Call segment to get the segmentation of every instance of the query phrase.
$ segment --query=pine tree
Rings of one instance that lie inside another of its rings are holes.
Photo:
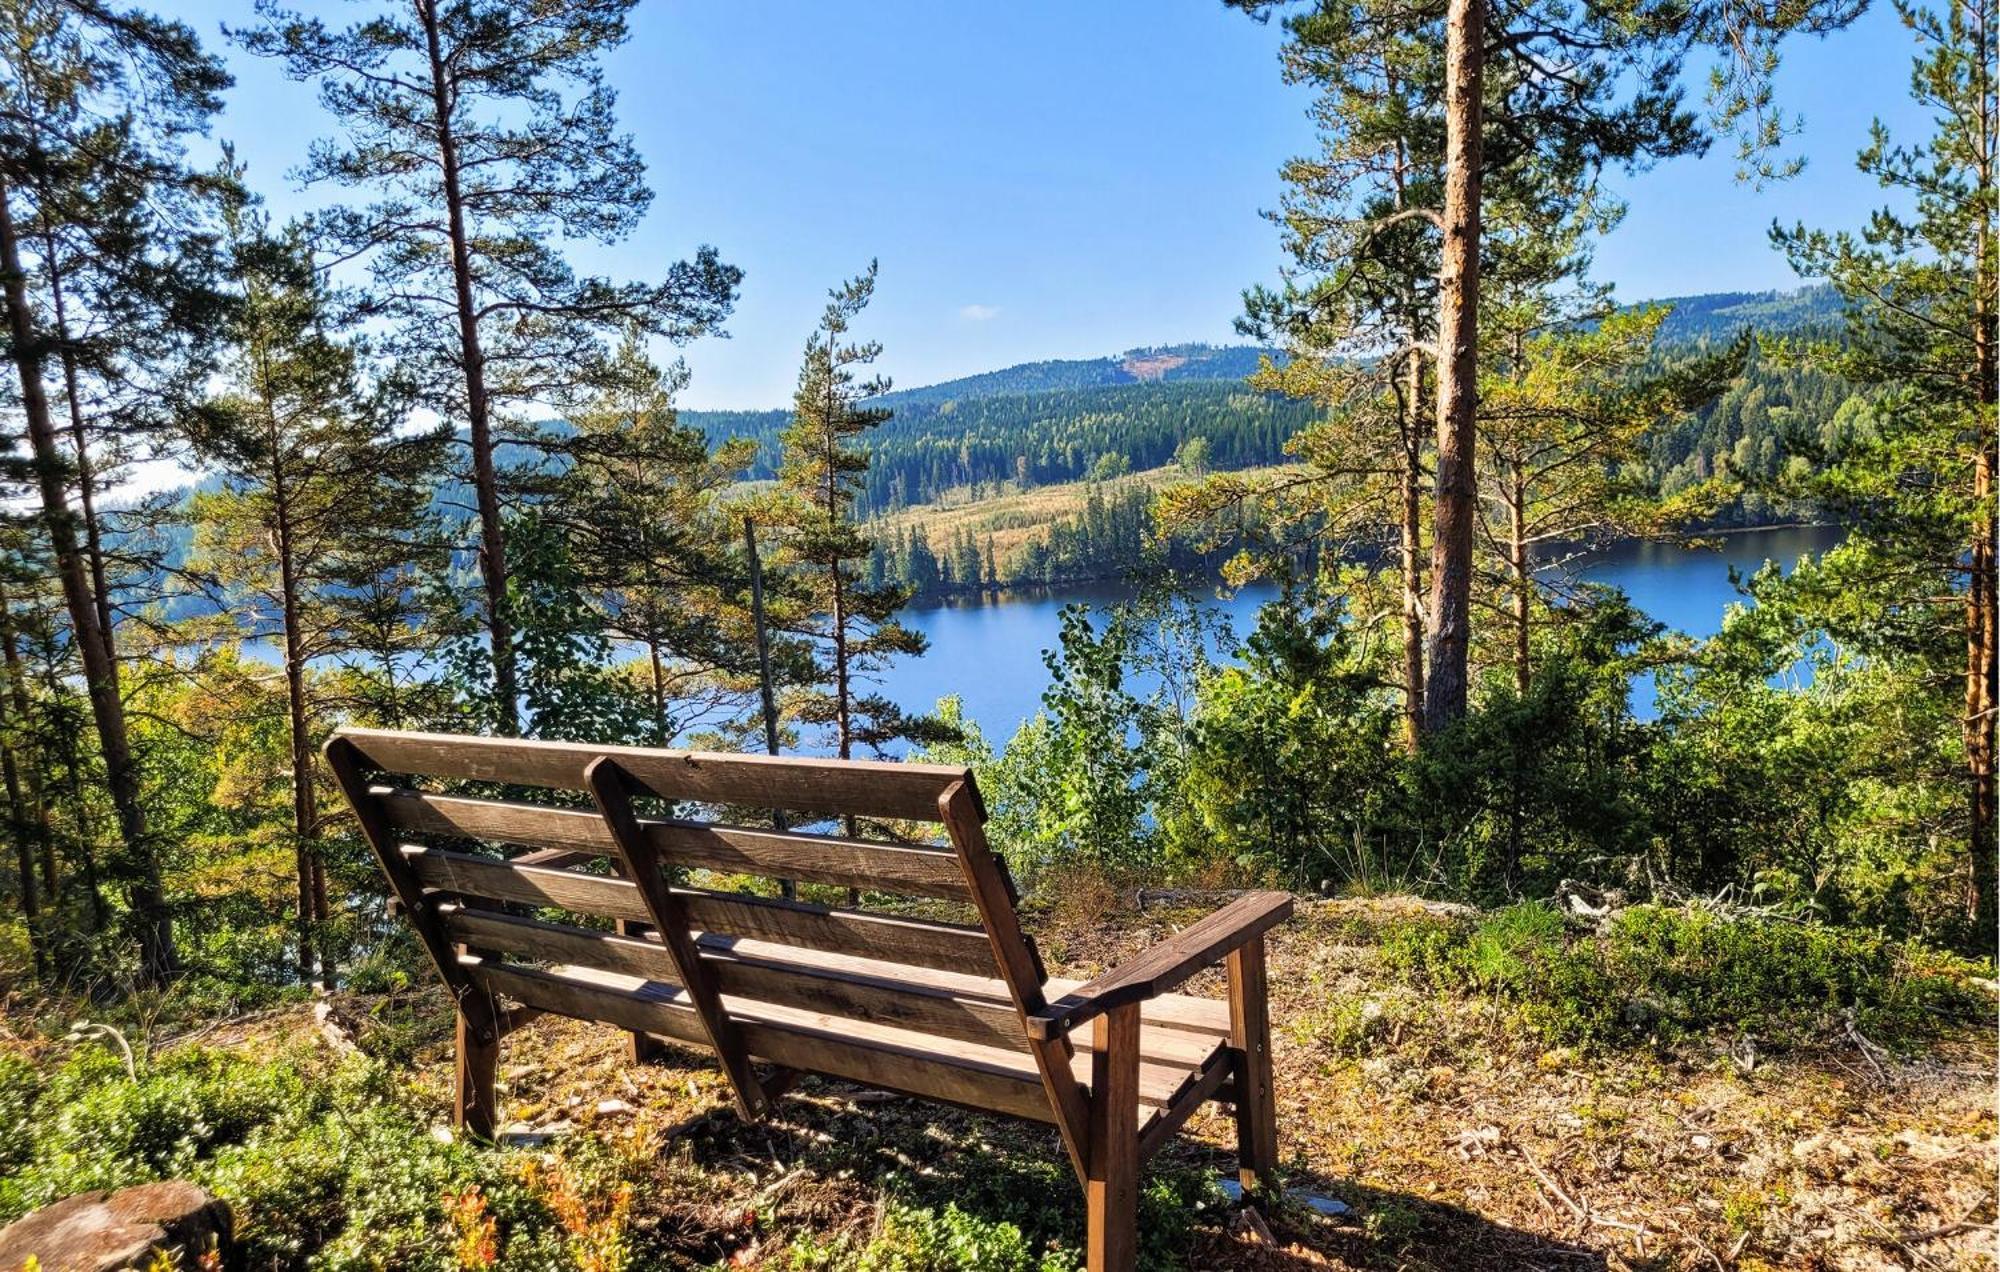
[[[587,585],[602,598],[607,629],[614,638],[639,644],[645,651],[654,745],[666,745],[679,731],[673,700],[683,687],[710,682],[717,671],[746,675],[756,670],[745,654],[755,643],[747,612],[737,599],[744,580],[735,556],[739,525],[718,506],[718,498],[754,457],[754,443],[732,442],[712,452],[701,430],[681,425],[672,398],[685,381],[684,367],[659,368],[635,335],[630,335],[565,415],[574,430],[560,498],[552,501],[547,514],[568,540]]]
[[[787,506],[788,535],[784,547],[784,562],[807,597],[807,617],[795,632],[817,648],[815,683],[795,697],[795,712],[802,721],[829,728],[836,755],[849,759],[859,747],[878,753],[895,740],[929,736],[928,720],[907,715],[884,696],[864,687],[891,657],[920,655],[927,645],[922,635],[903,626],[895,617],[909,596],[901,585],[869,586],[861,575],[873,548],[869,537],[853,521],[854,502],[870,458],[862,437],[891,417],[887,409],[866,404],[889,389],[886,377],[859,378],[881,354],[880,342],[850,340],[851,326],[873,295],[878,269],[873,261],[865,272],[832,291],[818,330],[807,341],[794,404],[793,421],[783,434],[779,479]]]
[[[615,95],[604,82],[599,58],[625,41],[632,0],[393,0],[344,30],[259,0],[260,26],[237,34],[247,49],[279,59],[293,78],[319,81],[321,101],[346,129],[344,141],[317,146],[304,172],[308,181],[367,188],[377,201],[329,214],[324,227],[346,255],[367,259],[377,283],[376,310],[395,324],[405,364],[420,371],[424,403],[467,431],[493,686],[493,722],[503,733],[519,733],[518,650],[507,608],[509,569],[498,445],[509,428],[546,451],[562,444],[510,414],[574,385],[598,359],[603,333],[628,328],[682,342],[715,328],[729,314],[741,275],[706,247],[657,282],[623,284],[576,274],[557,245],[569,239],[613,243],[630,233],[651,200],[631,138],[616,132]]]
[[[1695,115],[1683,109],[1677,81],[1689,57],[1705,48],[1724,50],[1728,59],[1715,77],[1713,122],[1744,137],[1746,162],[1767,154],[1782,131],[1768,109],[1777,38],[1792,30],[1832,30],[1860,12],[1861,0],[1818,0],[1769,10],[1717,1],[1631,0],[1579,9],[1560,0],[1502,5],[1492,0],[1441,0],[1413,7],[1379,0],[1314,0],[1290,25],[1334,80],[1363,81],[1393,72],[1397,50],[1442,51],[1441,64],[1419,54],[1420,73],[1400,82],[1414,97],[1393,112],[1412,112],[1433,123],[1407,134],[1423,143],[1411,156],[1418,170],[1437,173],[1435,200],[1413,201],[1354,227],[1366,238],[1411,221],[1428,223],[1435,242],[1435,493],[1425,661],[1424,725],[1434,731],[1462,716],[1467,702],[1477,495],[1476,464],[1481,273],[1488,247],[1484,215],[1489,184],[1526,197],[1540,184],[1558,201],[1594,187],[1594,174],[1606,164],[1636,165],[1701,149],[1708,141]],[[1227,0],[1259,18],[1288,7],[1284,0]]]
[[[1983,947],[1991,948],[1996,932],[1996,833],[2000,819],[1994,736],[2000,703],[2000,579],[1996,579],[1996,311],[2000,266],[1994,226],[2000,212],[1995,18],[1988,0],[1952,0],[1941,11],[1900,0],[1896,9],[1921,46],[1912,74],[1912,95],[1932,112],[1936,130],[1922,147],[1897,146],[1879,122],[1859,161],[1862,169],[1899,196],[1898,207],[1878,210],[1859,233],[1774,228],[1774,237],[1803,277],[1828,279],[1848,304],[1846,341],[1808,350],[1814,361],[1884,395],[1873,426],[1816,455],[1809,438],[1792,439],[1817,461],[1818,475],[1801,491],[1852,528],[1847,543],[1824,559],[1821,607],[1833,632],[1865,653],[1916,659],[1931,673],[1962,685],[1962,734],[1967,801],[1968,909]]]
[[[186,26],[138,12],[33,0],[6,0],[0,13],[11,73],[0,91],[0,112],[9,122],[0,139],[0,271],[9,357],[15,366],[41,513],[81,669],[121,843],[116,865],[139,942],[141,978],[158,983],[179,966],[157,845],[149,831],[120,686],[113,600],[94,500],[80,517],[69,501],[72,488],[90,502],[95,480],[81,386],[87,367],[123,391],[105,410],[114,429],[155,429],[180,398],[146,393],[146,386],[200,385],[206,336],[215,326],[206,223],[218,187],[184,164],[183,140],[206,128],[230,79]],[[96,309],[89,323],[54,299],[64,285]],[[60,416],[48,390],[52,364],[63,373],[65,412]],[[107,340],[79,338],[86,325],[111,334]]]
[[[232,328],[227,391],[214,405],[197,438],[201,455],[225,481],[222,489],[194,497],[197,567],[212,570],[225,586],[236,638],[274,640],[282,651],[299,918],[298,971],[302,980],[332,976],[333,954],[319,937],[332,917],[322,856],[315,745],[328,706],[310,668],[316,662],[352,657],[357,627],[372,639],[372,602],[383,580],[423,554],[430,493],[442,465],[444,434],[398,432],[406,413],[400,394],[363,386],[362,350],[345,338],[301,225],[273,231],[261,213],[243,208],[228,217],[233,275],[241,300]]]

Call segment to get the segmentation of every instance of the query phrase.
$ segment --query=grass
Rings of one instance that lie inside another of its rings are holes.
[[[1737,976],[1797,954],[1788,937],[1719,936],[1704,918],[1642,916],[1622,935],[1574,930],[1556,914],[1521,908],[1481,916],[1401,899],[1305,903],[1271,945],[1280,1123],[1289,1186],[1347,1203],[1349,1214],[1323,1217],[1294,1197],[1251,1223],[1216,1188],[1233,1163],[1232,1125],[1220,1110],[1203,1111],[1150,1170],[1143,1221],[1149,1268],[1990,1267],[1994,1156],[1991,999],[1983,1030],[1941,1013],[1892,1036],[1896,1014],[1870,1018],[1898,1051],[1866,1054],[1820,1001],[1858,952],[1840,946],[1795,978],[1762,1015],[1724,996],[1707,1023],[1670,1008],[1676,1027],[1572,1037],[1531,1017],[1546,968],[1565,959],[1637,976],[1630,958],[1660,955],[1661,978]],[[506,1117],[545,1142],[487,1149],[442,1137],[450,1073],[443,994],[428,990],[341,997],[334,1006],[363,1053],[342,1058],[320,1042],[305,1008],[286,1008],[182,1042],[141,1038],[138,1082],[103,1045],[35,1037],[18,1016],[0,1056],[0,1219],[64,1191],[178,1173],[235,1202],[255,1267],[695,1269],[1036,1272],[1075,1266],[1081,1240],[1081,1195],[1049,1130],[811,1080],[756,1127],[738,1122],[711,1062],[689,1051],[633,1067],[615,1030],[545,1017],[507,1040],[501,1069]],[[1189,908],[1133,912],[1102,892],[1027,912],[1042,947],[1064,974],[1092,975],[1196,916]],[[1587,1021],[1612,997],[1581,995],[1571,1005]],[[1965,981],[1956,964],[1919,967],[1920,976]],[[1220,975],[1206,972],[1191,989],[1220,995]]]
[[[1001,489],[959,487],[947,491],[930,503],[906,509],[872,521],[871,529],[899,534],[921,525],[934,549],[948,543],[965,530],[983,545],[989,535],[993,540],[996,560],[1004,577],[1014,557],[1053,526],[1077,518],[1093,489],[1109,500],[1135,488],[1153,492],[1192,480],[1188,471],[1176,465],[1167,465],[1099,482],[1081,481],[1017,489],[1010,483]],[[1279,469],[1243,470],[1242,476],[1269,474]]]

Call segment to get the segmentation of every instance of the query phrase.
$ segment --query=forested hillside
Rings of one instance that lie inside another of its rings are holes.
[[[1134,350],[1114,358],[1040,362],[883,395],[878,404],[894,413],[872,438],[873,456],[859,508],[864,516],[881,516],[965,488],[987,495],[1149,469],[1168,463],[1191,437],[1206,439],[1206,465],[1225,471],[1283,463],[1287,441],[1318,413],[1311,403],[1245,387],[1266,352],[1255,348],[1183,345]],[[1783,429],[1801,427],[1816,437],[1848,399],[1843,387],[1823,374],[1788,372],[1752,355],[1741,378],[1721,400],[1695,409],[1685,427],[1661,431],[1652,441],[1653,482],[1669,495],[1731,463],[1743,474],[1773,475]],[[1647,303],[1672,306],[1656,340],[1659,362],[1670,365],[1751,331],[1759,335],[1794,334],[1838,321],[1841,306],[1828,288],[1787,292],[1703,294]],[[681,418],[716,442],[735,436],[756,442],[759,450],[748,476],[762,480],[774,475],[775,439],[791,417],[784,409],[758,411],[684,411]],[[1715,524],[1754,524],[1779,514],[1758,497],[1718,513]]]
[[[1181,380],[1159,384],[1117,384],[910,402],[884,398],[897,412],[875,434],[859,512],[868,517],[931,501],[959,486],[1041,486],[1165,465],[1188,438],[1206,438],[1215,468],[1247,468],[1278,462],[1287,439],[1313,418],[1312,404],[1255,391],[1233,380]],[[757,412],[684,412],[683,418],[716,440],[741,435],[761,445],[751,478],[774,475],[772,440],[791,418],[784,411]]]

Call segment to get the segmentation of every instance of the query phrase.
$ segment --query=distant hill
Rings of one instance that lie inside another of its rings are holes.
[[[891,406],[1131,384],[1194,381],[1241,380],[1255,371],[1266,350],[1245,346],[1213,346],[1205,344],[1184,344],[1135,349],[1109,357],[1032,362],[931,385],[896,391],[884,396],[883,405]]]
[[[1834,325],[1840,321],[1844,307],[1831,286],[1819,285],[1787,291],[1744,293],[1709,293],[1645,301],[1642,305],[1668,304],[1674,307],[1661,329],[1660,342],[1670,344],[1729,340],[1747,328],[1767,334]]]

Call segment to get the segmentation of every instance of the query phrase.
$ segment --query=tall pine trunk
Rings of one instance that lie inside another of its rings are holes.
[[[60,452],[42,376],[42,339],[34,329],[7,184],[0,180],[0,262],[9,331],[22,390],[22,406],[35,467],[44,528],[53,551],[85,679],[110,792],[131,874],[127,892],[140,946],[140,977],[156,985],[172,977],[178,969],[171,917],[140,797],[138,777],[116,679],[111,633],[100,628],[98,608],[77,539],[74,515],[68,504],[64,477],[67,466]]]
[[[52,307],[52,318],[62,372],[71,439],[76,458],[77,484],[85,549],[99,617],[99,628],[107,640],[106,657],[115,679],[118,672],[114,648],[108,643],[114,627],[107,568],[95,503],[96,494],[95,477],[83,415],[78,367],[74,349],[70,346],[66,295],[63,288],[62,272],[57,261],[55,237],[51,232],[44,239],[48,256],[47,271]]]
[[[9,832],[14,844],[21,909],[34,968],[38,978],[46,979],[50,970],[49,934],[43,921],[36,869],[33,823],[21,780],[18,761],[11,738],[0,738],[0,782],[4,782]],[[10,726],[4,706],[0,706],[0,729]]]
[[[1422,355],[1413,348],[1408,356],[1407,381],[1402,404],[1402,433],[1400,530],[1402,606],[1402,639],[1404,670],[1404,740],[1406,748],[1414,753],[1420,743],[1423,729],[1425,625],[1423,619],[1423,564],[1421,557],[1423,407],[1422,402]]]
[[[55,848],[55,838],[50,818],[46,759],[42,746],[36,744],[29,767],[30,789],[35,819],[35,832],[40,861],[42,898],[51,909],[59,908],[62,892]],[[7,697],[22,728],[26,729],[34,717],[26,685],[26,670],[20,657],[10,600],[4,591],[0,591],[0,666],[4,666],[7,682]]]
[[[1475,450],[1478,311],[1480,281],[1483,40],[1484,0],[1449,0],[1446,36],[1446,166],[1440,271],[1437,468],[1424,725],[1429,732],[1440,730],[1464,715],[1468,699],[1471,582],[1476,508]]]
[[[1969,771],[1974,920],[1982,947],[1991,949],[2000,930],[2000,904],[1996,904],[1996,867],[1996,837],[2000,837],[2000,778],[1996,778],[1995,729],[2000,723],[2000,582],[1996,570],[1995,448],[2000,444],[2000,428],[1996,428],[1996,399],[2000,397],[2000,367],[1996,367],[1994,291],[2000,282],[1993,274],[1993,227],[1982,220],[1975,243],[1974,362],[1980,418],[1973,478],[1973,495],[1976,513],[1969,556],[1970,576],[1965,603],[1967,658],[1963,730]],[[1984,166],[1991,147],[1993,93],[1981,94],[1981,188],[1990,188],[1995,174]],[[1981,23],[1981,67],[1987,66],[1985,24]]]
[[[312,749],[306,698],[306,668],[289,500],[281,464],[274,464],[271,485],[276,523],[275,542],[279,566],[292,794],[292,812],[298,907],[298,947],[297,968],[301,983],[311,983],[316,965],[330,979],[329,963],[319,945],[317,921],[323,917],[323,880],[317,881],[317,812]],[[276,456],[277,439],[271,438]]]
[[[451,96],[435,0],[425,0],[416,7],[425,30],[455,290],[455,304],[466,393],[475,492],[481,531],[479,562],[486,598],[486,612],[500,728],[507,735],[519,735],[520,727],[515,653],[507,601],[508,572],[483,352],[480,339],[456,139],[452,123]]]

